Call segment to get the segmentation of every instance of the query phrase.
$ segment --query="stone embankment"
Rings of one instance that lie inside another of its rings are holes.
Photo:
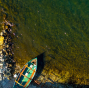
[[[14,25],[5,20],[2,24],[2,32],[0,34],[0,80],[2,80],[7,77],[8,78],[12,76],[13,76],[13,74],[15,66],[15,61],[13,60],[13,56],[12,45],[13,47],[12,38],[12,31],[11,26],[12,26]]]

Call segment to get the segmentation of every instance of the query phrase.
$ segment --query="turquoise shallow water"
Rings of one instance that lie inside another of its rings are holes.
[[[19,61],[16,62],[22,62],[21,65],[25,65],[22,63],[25,63],[30,59],[42,53],[42,52],[46,52],[47,57],[45,59],[46,62],[50,62],[49,65],[49,69],[51,64],[55,70],[55,67],[59,69],[66,70],[67,70],[74,73],[76,76],[79,72],[79,74],[84,74],[88,75],[89,73],[89,69],[88,71],[89,65],[89,34],[89,19],[89,5],[88,7],[89,1],[87,0],[81,0],[83,1],[77,0],[32,0],[33,1],[29,0],[0,0],[0,9],[1,13],[0,18],[1,19],[0,22],[2,22],[2,18],[6,13],[7,19],[11,22],[15,24],[12,31],[16,33],[16,37],[14,42],[15,46],[14,52],[15,54],[15,59]]]

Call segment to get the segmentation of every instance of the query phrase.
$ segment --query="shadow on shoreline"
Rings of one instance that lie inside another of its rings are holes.
[[[53,82],[54,83],[49,82],[41,83],[39,85],[33,82],[30,83],[35,86],[37,87],[35,88],[89,88],[89,85],[84,85],[72,84],[63,83],[59,83]]]

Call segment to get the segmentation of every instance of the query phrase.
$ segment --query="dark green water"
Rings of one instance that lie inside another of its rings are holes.
[[[31,59],[44,52],[46,52],[45,62],[49,69],[51,65],[55,70],[57,68],[61,70],[66,70],[73,74],[78,75],[78,74],[82,75],[86,75],[87,78],[89,78],[89,33],[89,1],[87,0],[0,0],[0,13],[1,13],[0,17],[1,21],[0,22],[2,22],[3,15],[7,14],[7,20],[8,20],[16,25],[16,26],[13,27],[13,32],[15,32],[17,37],[14,39],[14,43],[15,47],[14,49],[15,57],[14,57],[17,62],[22,66]],[[4,11],[2,9],[3,7]]]

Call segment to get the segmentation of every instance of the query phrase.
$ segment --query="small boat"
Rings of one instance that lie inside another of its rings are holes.
[[[31,60],[27,63],[26,63],[18,75],[17,79],[15,81],[13,88],[27,88],[29,84],[30,84],[32,80],[35,75],[37,68],[37,57]]]

